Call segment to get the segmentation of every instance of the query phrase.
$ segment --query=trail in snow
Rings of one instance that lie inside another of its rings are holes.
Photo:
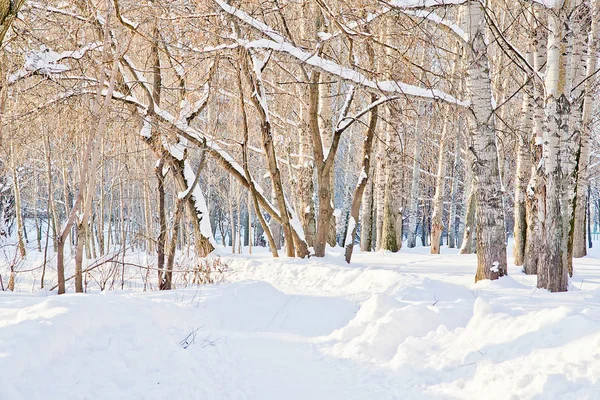
[[[404,250],[400,253],[356,253],[355,264],[345,265],[341,249],[331,249],[325,259],[273,259],[266,253],[221,257],[229,267],[226,284],[166,292],[112,292],[89,295],[0,294],[0,372],[3,378],[0,399],[324,399],[596,399],[600,389],[600,259],[589,257],[575,262],[575,273],[569,293],[553,294],[535,288],[535,279],[512,267],[507,278],[473,284],[476,256],[461,256],[446,248],[441,256],[425,254],[426,249]]]

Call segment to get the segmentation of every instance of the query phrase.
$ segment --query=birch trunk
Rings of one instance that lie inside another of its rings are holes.
[[[19,183],[19,178],[15,161],[15,156],[16,158],[13,142],[14,140],[11,136],[10,143],[11,167],[12,178],[13,182],[13,188],[15,203],[15,216],[17,227],[17,247],[20,257],[23,258],[26,256],[26,252],[25,243],[23,237],[24,226],[23,222],[21,206],[21,191]]]
[[[443,229],[443,200],[445,188],[446,162],[446,144],[449,133],[449,110],[445,107],[443,128],[439,142],[438,164],[437,168],[435,192],[433,202],[433,210],[431,220],[431,243],[430,254],[440,254],[440,246]]]
[[[420,178],[420,161],[421,145],[419,142],[419,137],[421,130],[422,123],[421,119],[424,118],[424,108],[421,103],[419,106],[419,111],[417,115],[415,144],[413,156],[413,163],[411,185],[410,208],[408,214],[408,236],[407,247],[412,248],[416,247],[417,225],[419,219],[418,216],[419,196]]]
[[[309,129],[306,123],[306,113],[304,109],[304,105],[300,106],[300,136],[299,140],[300,144],[300,160],[299,158],[300,167],[298,173],[298,189],[299,207],[298,212],[305,234],[307,245],[310,247],[314,246],[316,232],[315,211],[315,204],[313,200],[314,190],[313,174],[314,172],[314,161],[311,155],[313,152],[311,145]]]
[[[532,89],[531,83],[526,86],[523,94],[521,123],[517,135],[517,154],[514,204],[514,247],[513,252],[514,260],[514,264],[518,266],[523,265],[525,253],[527,234],[527,218],[526,193],[528,180],[528,176],[531,171],[530,148],[529,142],[532,128],[532,106],[530,93]],[[528,60],[533,61],[532,57],[528,55]]]
[[[383,247],[383,230],[385,199],[386,175],[385,165],[386,153],[386,143],[379,138],[377,150],[377,156],[375,170],[374,195],[375,219],[375,250],[378,251]]]
[[[392,114],[391,105],[386,108],[388,118],[387,135],[386,141],[388,150],[385,169],[386,175],[386,180],[384,196],[383,220],[381,249],[396,252],[400,249],[402,244],[401,229],[402,220],[401,205],[402,166],[401,151],[401,145],[399,133],[394,128],[400,124],[393,124],[394,118]]]
[[[363,193],[361,216],[361,251],[371,251],[373,244],[373,209],[374,169],[369,167],[369,172],[367,175],[367,179],[366,186]]]
[[[545,215],[545,188],[541,166],[543,135],[546,123],[544,107],[544,86],[537,80],[533,80],[533,127],[531,135],[531,175],[527,188],[526,209],[527,223],[523,265],[523,271],[527,274],[537,274],[537,269],[541,247]],[[536,6],[533,11],[535,17],[533,49],[534,53],[533,63],[535,71],[544,72],[546,61],[547,30],[537,21],[541,20],[541,14]]]
[[[477,224],[477,251],[478,265],[475,281],[483,279],[494,279],[507,274],[506,257],[505,228],[502,198],[502,191],[498,159],[491,93],[492,93],[486,43],[485,39],[486,23],[482,4],[472,0],[468,2],[470,18],[469,23],[469,41],[470,51],[468,63],[468,84],[472,100],[472,106],[476,129],[472,136],[472,151],[474,156],[473,169],[474,175],[477,182],[477,208],[476,212]]]
[[[537,284],[539,288],[545,288],[552,292],[566,291],[568,283],[568,266],[565,262],[566,258],[565,226],[562,211],[562,196],[564,188],[564,182],[562,178],[561,157],[561,138],[568,130],[569,102],[564,92],[566,87],[565,70],[566,64],[563,43],[566,18],[567,4],[563,4],[557,15],[549,13],[548,27],[549,31],[545,83],[546,93],[545,106],[547,125],[544,134],[543,152],[544,174],[546,188],[544,232],[537,272],[538,280]]]
[[[583,104],[582,119],[582,128],[579,161],[577,175],[576,200],[574,223],[573,252],[573,257],[578,258],[583,257],[587,254],[586,239],[586,219],[587,195],[589,184],[589,173],[588,169],[589,165],[591,148],[591,132],[592,128],[591,121],[595,90],[593,79],[588,79],[585,84],[585,95]],[[596,71],[597,65],[597,59],[599,55],[598,37],[600,24],[598,20],[600,9],[598,0],[593,0],[591,6],[591,31],[588,46],[588,52],[586,70],[586,76],[590,77]]]
[[[577,178],[577,166],[580,155],[580,147],[582,127],[582,116],[584,97],[586,66],[588,50],[587,45],[590,11],[588,2],[576,6],[574,4],[568,16],[569,20],[566,31],[568,49],[566,59],[566,81],[565,94],[569,102],[569,111],[566,128],[561,139],[561,167],[563,171],[564,186],[562,200],[564,235],[563,242],[566,243],[567,252],[563,255],[570,277],[573,273],[573,250],[574,220]]]
[[[451,197],[448,227],[448,247],[453,248],[457,247],[456,239],[457,231],[457,225],[460,220],[457,215],[457,200],[459,188],[459,178],[458,174],[460,163],[461,149],[462,119],[459,119],[458,128],[456,135],[454,151],[454,160],[452,170],[452,179],[453,177],[451,192]]]
[[[158,286],[160,287],[162,283],[162,276],[165,265],[166,233],[167,234],[166,210],[165,201],[165,175],[163,171],[165,162],[164,158],[160,158],[155,170],[157,181],[158,208],[159,222],[159,230],[156,242],[157,260]],[[110,238],[110,231],[109,236]]]
[[[477,191],[476,182],[469,176],[468,181],[468,187],[465,192],[467,195],[465,198],[465,202],[462,206],[466,209],[463,236],[460,250],[460,254],[472,254],[474,250],[475,214],[476,206]]]

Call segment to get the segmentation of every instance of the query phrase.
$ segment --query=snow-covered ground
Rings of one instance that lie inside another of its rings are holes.
[[[600,399],[600,259],[593,256],[575,261],[575,275],[568,293],[554,294],[535,289],[535,277],[524,276],[517,267],[509,268],[510,275],[494,282],[485,281],[474,284],[475,256],[456,255],[456,250],[442,248],[443,254],[435,257],[422,248],[396,253],[356,253],[351,266],[345,265],[340,250],[331,250],[326,259],[273,259],[264,250],[252,255],[221,255],[228,268],[226,283],[164,292],[115,291],[96,294],[56,296],[52,293],[0,293],[0,400],[69,399],[392,399]]]

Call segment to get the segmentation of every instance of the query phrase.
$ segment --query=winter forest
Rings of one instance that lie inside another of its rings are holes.
[[[600,129],[597,96],[600,91],[600,0],[75,0],[0,0],[0,371],[6,380],[0,387],[0,399],[402,399],[600,399]]]

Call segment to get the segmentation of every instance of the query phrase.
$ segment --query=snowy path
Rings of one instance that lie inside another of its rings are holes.
[[[439,257],[422,253],[427,249],[404,250],[398,254],[357,254],[353,265],[347,266],[335,251],[323,260],[273,260],[265,253],[249,256],[222,256],[229,267],[228,284],[162,293],[118,293],[55,296],[0,293],[0,400],[69,399],[508,399],[600,399],[600,260],[592,257],[576,261],[571,292],[554,295],[535,289],[535,278],[523,275],[515,267],[501,281],[472,284],[476,257],[458,255],[447,249]]]

